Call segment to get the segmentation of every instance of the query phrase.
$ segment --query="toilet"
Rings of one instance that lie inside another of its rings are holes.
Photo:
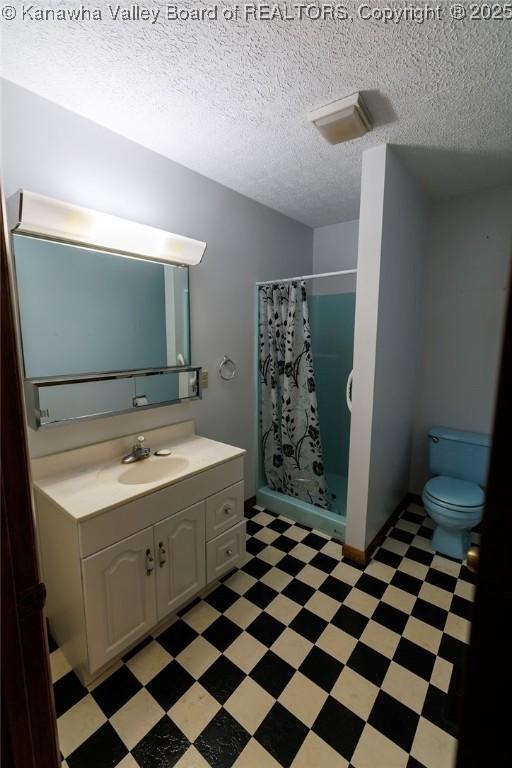
[[[434,476],[426,484],[423,490],[422,499],[426,512],[436,524],[432,539],[432,548],[438,553],[459,559],[464,559],[471,544],[471,530],[481,521],[485,502],[484,486],[486,481],[490,450],[490,439],[489,435],[440,427],[435,427],[429,431],[429,470]]]

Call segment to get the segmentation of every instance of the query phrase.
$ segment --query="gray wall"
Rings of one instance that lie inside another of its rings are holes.
[[[412,490],[420,493],[428,475],[428,459],[426,434],[431,426],[440,425],[461,429],[490,432],[492,428],[493,411],[512,246],[512,187],[508,186],[440,202],[433,207],[430,221],[424,285],[424,309],[422,322],[421,351],[416,402],[415,426],[410,485]]]
[[[358,234],[359,220],[353,220],[314,229],[313,244],[313,273],[321,273],[356,268],[357,264]],[[312,293],[319,294],[353,292],[356,288],[356,275],[327,278],[322,278],[312,281]]]
[[[201,434],[247,448],[249,455],[246,464],[246,496],[253,494],[255,405],[254,340],[255,330],[254,281],[311,272],[313,230],[288,218],[27,91],[4,81],[2,110],[4,191],[7,197],[21,187],[206,241],[209,248],[200,266],[190,269],[192,362],[210,369],[210,386],[201,402],[99,420],[85,424],[32,433],[29,441],[34,456],[146,429],[193,417]],[[231,382],[220,382],[215,371],[224,354],[232,355],[241,374]]]
[[[362,189],[360,209],[354,362],[353,402],[351,428],[346,542],[359,549],[365,549],[408,490],[414,414],[415,379],[419,331],[422,272],[427,225],[428,206],[417,184],[403,166],[391,147],[381,146],[363,153]]]

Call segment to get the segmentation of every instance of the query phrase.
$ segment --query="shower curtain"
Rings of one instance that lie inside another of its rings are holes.
[[[259,340],[260,408],[262,451],[267,482],[272,489],[298,498],[322,508],[331,509],[331,499],[325,479],[311,344],[311,338],[305,281],[260,286],[259,291]]]

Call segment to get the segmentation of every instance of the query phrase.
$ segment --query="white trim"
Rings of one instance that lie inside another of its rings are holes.
[[[179,364],[177,361],[176,336],[175,330],[176,326],[175,309],[174,284],[174,270],[164,269],[165,310],[166,326],[166,344],[167,366],[175,366]]]

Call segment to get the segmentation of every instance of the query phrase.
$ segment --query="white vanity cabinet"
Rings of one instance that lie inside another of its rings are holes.
[[[68,474],[63,479],[35,480],[35,494],[42,573],[47,589],[47,613],[51,630],[64,654],[83,682],[88,684],[143,637],[171,621],[176,611],[227,572],[244,563],[246,538],[244,514],[243,451],[201,438],[194,438],[194,449],[208,450],[200,471],[188,474],[166,485],[162,483],[135,497],[123,489],[123,502],[91,512],[83,495],[90,492],[91,503],[98,504],[98,469],[91,473],[92,482],[90,490],[83,473],[77,472],[76,480]],[[215,446],[228,457],[216,464],[208,457]]]

